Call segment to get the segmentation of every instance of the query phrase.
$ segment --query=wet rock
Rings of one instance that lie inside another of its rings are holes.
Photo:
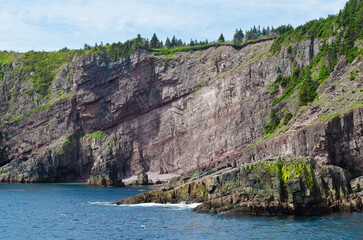
[[[351,186],[354,193],[358,193],[363,191],[363,176],[361,176],[352,180],[351,181]]]
[[[120,187],[124,186],[124,185],[121,179],[120,180],[109,178],[111,177],[107,174],[104,174],[100,175],[92,176],[92,177],[88,179],[88,185],[92,186],[111,187]]]
[[[137,177],[137,181],[139,185],[147,185],[149,184],[148,175],[144,172],[140,172]]]
[[[194,211],[209,213],[223,213],[228,212],[258,215],[315,214],[342,211],[362,211],[362,197],[353,194],[351,186],[343,169],[335,166],[320,165],[311,159],[281,160],[269,160],[239,168],[234,168],[209,175],[174,188],[163,188],[121,200],[115,204],[131,204],[148,202],[165,203],[169,202],[175,203],[184,201],[188,203],[197,202],[201,203]]]

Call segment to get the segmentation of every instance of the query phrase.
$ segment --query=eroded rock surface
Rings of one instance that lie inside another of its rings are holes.
[[[313,159],[281,160],[267,160],[237,168],[229,168],[202,178],[175,187],[163,188],[124,199],[117,202],[117,205],[153,202],[158,203],[177,203],[181,202],[192,203],[203,203],[194,210],[199,212],[218,213],[226,212],[235,213],[242,213],[256,215],[314,214],[327,213],[339,211],[362,211],[362,200],[361,189],[353,188],[347,176],[342,168],[330,165],[319,165]]]
[[[0,85],[0,180],[8,182],[33,182],[88,181],[90,185],[115,186],[121,185],[121,179],[141,172],[170,173],[181,174],[199,168],[206,176],[209,170],[241,166],[245,163],[255,162],[270,158],[287,157],[293,158],[314,157],[318,163],[343,167],[347,172],[349,179],[362,175],[362,143],[363,129],[361,92],[357,91],[353,94],[341,94],[341,83],[347,91],[361,88],[363,67],[361,55],[352,63],[346,63],[343,56],[332,75],[319,88],[319,101],[300,109],[297,101],[281,102],[274,108],[287,108],[296,115],[283,131],[270,138],[265,138],[264,131],[274,94],[270,94],[271,83],[276,80],[278,67],[283,75],[291,74],[295,65],[308,65],[313,56],[317,54],[322,43],[317,40],[295,43],[291,54],[284,49],[274,56],[270,51],[272,40],[251,44],[241,49],[230,46],[211,47],[198,51],[174,53],[173,57],[163,56],[157,57],[140,48],[129,57],[113,61],[105,55],[92,54],[76,57],[59,71],[50,88],[50,106],[25,92],[34,88],[28,78],[15,71],[20,62],[16,61],[4,71],[4,78]],[[354,109],[327,121],[320,121],[322,117],[338,111],[330,106],[336,102],[335,106],[345,103],[345,109]],[[355,81],[349,81],[350,71],[358,72]]]

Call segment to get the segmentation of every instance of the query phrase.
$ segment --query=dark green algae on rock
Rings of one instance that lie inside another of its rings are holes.
[[[194,211],[205,213],[238,213],[256,215],[281,215],[330,213],[340,211],[362,211],[362,193],[356,190],[354,192],[344,170],[340,167],[328,165],[318,165],[313,159],[305,158],[296,160],[280,159],[267,160],[238,167],[224,169],[207,176],[188,182],[160,188],[154,191],[142,193],[132,197],[120,200],[114,204],[132,204],[153,202],[158,203],[201,203]]]

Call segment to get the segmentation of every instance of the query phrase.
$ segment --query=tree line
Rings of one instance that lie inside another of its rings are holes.
[[[89,51],[102,53],[103,52],[108,52],[110,56],[115,59],[124,57],[129,55],[133,51],[137,48],[156,49],[160,49],[164,48],[171,49],[177,47],[200,46],[207,45],[211,43],[222,43],[227,42],[222,32],[219,37],[216,41],[209,42],[208,39],[203,40],[191,39],[189,43],[182,41],[182,39],[176,37],[175,34],[172,38],[167,37],[165,42],[161,41],[157,36],[155,32],[150,40],[147,38],[143,38],[139,33],[136,38],[127,41],[123,43],[119,42],[110,44],[108,42],[105,46],[102,42],[100,44],[96,43],[93,47],[87,44],[84,45],[84,50]],[[293,27],[290,25],[283,25],[275,29],[274,27],[261,28],[255,26],[250,29],[244,32],[240,29],[236,29],[235,33],[234,33],[232,42],[237,45],[247,41],[258,39],[262,37],[271,36],[275,36],[280,35],[288,31],[293,30]]]

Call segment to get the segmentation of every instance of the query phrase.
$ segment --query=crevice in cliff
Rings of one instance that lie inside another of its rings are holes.
[[[10,162],[7,157],[6,153],[5,148],[6,143],[2,132],[0,132],[0,167],[4,166],[5,165]]]

